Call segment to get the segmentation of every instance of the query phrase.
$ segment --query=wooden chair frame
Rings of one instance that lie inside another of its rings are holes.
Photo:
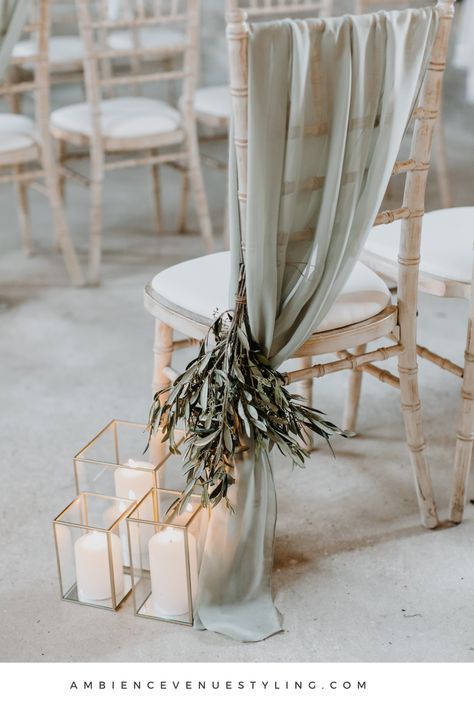
[[[10,153],[3,161],[0,153],[0,184],[13,183],[16,187],[21,237],[24,250],[28,254],[33,253],[34,247],[31,235],[31,226],[28,201],[28,191],[30,187],[45,195],[49,201],[53,219],[54,243],[62,252],[66,268],[72,283],[78,287],[84,284],[83,275],[69,231],[62,204],[56,167],[49,132],[49,96],[48,45],[50,22],[50,0],[36,0],[36,16],[24,27],[23,34],[37,34],[38,40],[37,54],[25,58],[11,57],[9,70],[15,73],[15,69],[20,68],[26,64],[35,66],[35,70],[29,78],[23,81],[6,81],[0,88],[0,97],[4,97],[9,104],[15,106],[19,97],[26,93],[33,93],[35,97],[36,124],[40,140],[40,148],[34,146],[25,153],[24,149]]]
[[[373,318],[339,329],[313,334],[293,356],[298,359],[297,369],[284,375],[287,383],[302,383],[310,400],[312,389],[312,380],[334,372],[359,369],[400,390],[407,442],[416,482],[416,489],[422,523],[429,528],[437,527],[438,520],[430,473],[426,458],[417,375],[416,330],[417,288],[420,242],[425,192],[434,124],[438,111],[449,33],[454,12],[453,1],[447,0],[437,4],[440,22],[416,111],[410,159],[396,162],[393,173],[406,173],[404,204],[398,209],[379,212],[374,224],[381,224],[401,220],[401,230],[398,301]],[[248,125],[248,66],[247,53],[248,33],[247,14],[242,10],[234,10],[228,14],[227,32],[230,58],[230,77],[234,124],[234,134],[238,173],[241,224],[246,225]],[[145,305],[157,320],[155,333],[154,392],[168,385],[178,376],[171,364],[173,352],[205,337],[208,326],[179,313],[177,309],[157,302],[150,284],[145,291]],[[392,357],[398,357],[399,378],[373,364]],[[365,353],[365,344],[385,336],[393,343]],[[336,353],[338,358],[327,363],[313,365],[313,356]],[[173,328],[185,334],[190,338],[175,341],[173,337]]]
[[[420,271],[417,291],[442,298],[461,298],[469,301],[466,341],[463,367],[417,343],[417,356],[428,361],[462,380],[461,395],[461,403],[457,429],[449,519],[456,524],[463,520],[467,490],[467,486],[471,465],[474,440],[474,274],[471,283],[446,279],[427,272]],[[353,371],[351,378],[345,412],[344,425],[353,429],[356,428],[362,376],[362,371]],[[397,282],[398,276],[396,263],[378,256],[370,252],[363,252],[361,260],[384,278]]]
[[[156,12],[152,17],[144,14],[113,20],[106,16],[106,0],[76,0],[80,32],[84,43],[85,54],[84,69],[87,96],[92,118],[92,134],[90,138],[79,133],[75,134],[52,126],[50,130],[58,142],[61,179],[70,179],[90,188],[91,206],[89,264],[89,281],[96,285],[100,279],[102,231],[102,198],[104,172],[140,166],[151,166],[154,187],[156,228],[159,233],[162,229],[159,171],[159,166],[166,164],[183,172],[193,186],[200,230],[208,250],[212,251],[214,244],[209,213],[200,164],[196,128],[193,111],[193,99],[196,81],[199,0],[185,0],[187,9],[179,10],[183,0],[171,0],[169,13],[158,12],[161,2],[154,5]],[[167,134],[162,145],[145,135],[142,140],[106,139],[102,134],[100,122],[102,91],[125,86],[133,86],[182,81],[183,94],[181,104],[182,125],[173,135]],[[171,56],[182,57],[184,67],[175,70],[141,73],[139,66],[126,75],[112,76],[111,61],[120,58],[138,59],[153,55],[162,56],[160,48],[136,46],[129,50],[114,50],[107,47],[106,33],[115,29],[129,29],[133,32],[143,27],[183,24],[185,28],[186,42]],[[90,155],[90,175],[87,177],[70,167],[70,163],[84,158],[84,151],[68,151],[68,143],[80,149],[88,148]],[[93,19],[90,5],[101,6],[102,13],[98,19]]]
[[[151,56],[152,59],[158,59],[163,62],[165,71],[172,71],[173,67],[173,60],[176,53],[176,47],[170,48],[162,47],[156,52],[152,51]],[[146,0],[122,0],[125,11],[129,14],[132,19],[135,13],[138,18],[146,18]],[[141,61],[146,61],[148,55],[144,54],[135,54],[130,57],[133,72],[139,75]],[[131,38],[134,49],[139,49],[141,45],[140,35],[138,26],[131,27]],[[162,4],[162,0],[153,0],[158,11]],[[175,3],[176,7],[174,14],[178,14],[177,8],[179,3]]]

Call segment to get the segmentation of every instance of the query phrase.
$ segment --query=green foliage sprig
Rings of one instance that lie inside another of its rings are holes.
[[[202,486],[202,502],[204,506],[213,506],[224,500],[229,507],[228,489],[235,481],[235,457],[248,449],[251,440],[257,447],[277,447],[283,455],[290,457],[295,464],[302,467],[309,456],[310,434],[314,433],[329,442],[329,436],[337,434],[345,437],[351,435],[325,419],[323,413],[304,404],[302,397],[290,393],[285,386],[285,377],[274,368],[251,337],[246,309],[244,277],[241,273],[235,311],[222,314],[215,320],[196,357],[174,383],[156,393],[150,412],[148,428],[150,437],[159,426],[163,429],[163,441],[168,441],[171,453],[180,454],[179,445],[184,447],[184,471],[186,486],[176,504],[180,511],[184,508],[197,484]],[[185,434],[183,442],[176,443],[176,430],[184,430]]]

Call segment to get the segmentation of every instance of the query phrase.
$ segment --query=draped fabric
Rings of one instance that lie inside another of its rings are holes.
[[[293,355],[326,316],[350,274],[379,209],[412,110],[423,79],[437,27],[437,10],[430,8],[319,20],[270,22],[251,26],[249,38],[248,192],[245,250],[241,250],[235,153],[230,140],[230,202],[233,275],[232,302],[240,264],[244,259],[247,282],[247,303],[252,334],[277,367]],[[212,514],[200,578],[199,624],[242,641],[257,641],[281,630],[281,620],[272,600],[270,580],[276,515],[275,492],[268,453],[259,452],[237,463],[237,481],[232,492],[235,514],[217,508]]]
[[[31,0],[0,0],[0,82],[3,78],[4,74],[10,60],[13,48],[20,36],[27,19],[31,4]]]

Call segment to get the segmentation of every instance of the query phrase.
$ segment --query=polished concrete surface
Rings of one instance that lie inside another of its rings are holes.
[[[304,471],[292,471],[286,461],[276,461],[279,508],[274,581],[275,600],[284,617],[284,632],[259,644],[240,644],[217,635],[134,618],[130,600],[117,614],[60,602],[50,521],[73,496],[72,455],[111,418],[146,420],[150,399],[153,322],[142,306],[142,287],[160,268],[204,252],[198,235],[173,235],[179,184],[174,174],[163,171],[167,233],[156,237],[152,229],[151,184],[145,170],[114,174],[107,181],[103,281],[101,288],[70,289],[59,256],[52,253],[49,217],[42,197],[32,196],[38,254],[28,259],[21,255],[12,190],[0,190],[0,299],[6,307],[0,314],[0,404],[1,476],[0,661],[470,661],[474,660],[474,567],[472,563],[474,536],[474,505],[468,505],[464,524],[429,532],[420,527],[397,392],[369,379],[364,380],[359,436],[351,441],[335,441],[336,459],[322,445]],[[460,383],[428,363],[422,363],[420,376],[430,460],[442,519],[446,519]],[[445,115],[454,204],[474,204],[474,109],[462,103],[464,73],[451,68],[446,89]],[[420,304],[420,342],[462,362],[467,304],[423,297]],[[316,382],[316,405],[340,422],[346,379],[341,373]],[[88,195],[79,188],[68,188],[69,217],[81,255],[85,255]],[[221,176],[205,173],[215,225],[222,223],[224,192]],[[439,207],[435,175],[431,175],[428,207]]]

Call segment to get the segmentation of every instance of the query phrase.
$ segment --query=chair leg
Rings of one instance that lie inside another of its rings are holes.
[[[190,179],[192,184],[200,231],[208,251],[212,252],[214,248],[214,243],[212,227],[202,173],[196,127],[195,125],[188,127],[188,140],[189,162]]]
[[[464,364],[464,372],[461,391],[462,399],[455,453],[453,477],[453,486],[451,498],[449,519],[456,523],[462,523],[467,492],[467,486],[472,457],[474,434],[474,300],[471,304],[471,312],[468,324],[467,340]]]
[[[44,172],[44,176],[54,227],[54,244],[58,245],[62,254],[68,274],[72,284],[79,287],[84,285],[84,279],[82,271],[70,233],[64,209],[64,204],[61,197],[57,171],[50,143],[45,138],[42,159]]]
[[[418,371],[416,353],[416,348],[407,348],[399,357],[398,364],[400,383],[401,404],[404,420],[407,444],[409,449],[411,463],[415,477],[416,490],[422,523],[426,528],[435,528],[438,523],[437,513],[431,477],[425,451],[426,447],[423,432],[421,406],[418,385]]]
[[[363,375],[363,371],[359,370],[352,370],[349,375],[349,385],[345,403],[342,428],[352,432],[356,431],[358,411],[360,399],[361,388]],[[355,355],[360,355],[365,353],[367,345],[363,344],[364,345],[357,346],[354,350]]]
[[[188,171],[182,172],[182,186],[178,221],[177,228],[177,232],[180,234],[186,234],[188,227],[188,202],[189,198],[190,176]]]
[[[310,407],[313,407],[313,378],[302,380],[303,381],[298,381],[294,384],[295,392],[299,395],[303,397],[304,404]],[[295,369],[300,370],[312,367],[312,357],[302,357],[295,359]],[[314,437],[312,431],[307,431],[309,442],[309,446],[311,450],[315,450],[314,441]]]
[[[154,355],[153,378],[152,386],[153,388],[153,395],[169,385],[170,381],[168,377],[163,372],[165,368],[171,365],[173,349],[173,328],[162,322],[156,319],[155,326],[155,333],[153,351]],[[161,401],[163,402],[167,399],[165,394]]]
[[[161,199],[160,165],[154,163],[151,167],[153,187],[153,195],[155,215],[155,230],[157,234],[161,234],[163,231],[163,219]],[[150,155],[158,155],[158,151],[152,151]]]
[[[313,380],[311,377],[310,379],[298,381],[293,385],[298,395],[302,396],[306,405],[312,408],[313,402]],[[312,358],[310,357],[295,358],[295,370],[301,370],[312,367]]]
[[[58,188],[61,201],[64,209],[65,208],[66,192],[66,179],[62,171],[64,165],[67,157],[67,145],[65,141],[58,139],[58,146],[57,161],[58,167],[57,171],[58,175]],[[53,250],[60,251],[61,247],[59,240],[59,233],[57,230],[54,237]]]
[[[162,322],[156,319],[155,327],[153,351],[154,357],[152,390],[153,388],[153,395],[169,385],[170,381],[163,372],[164,368],[171,365],[173,349],[173,328]],[[162,435],[153,435],[150,439],[150,444],[149,455],[150,461],[156,464],[162,461],[169,452],[167,442],[162,442]],[[160,472],[158,485],[162,486],[166,486],[166,474]],[[164,394],[159,398],[162,404],[166,401],[168,395]]]
[[[89,281],[91,285],[96,285],[100,284],[101,259],[102,245],[102,210],[103,188],[103,182],[102,178],[94,178],[93,176],[90,187],[90,233],[89,256]]]
[[[59,171],[58,179],[60,194],[62,201],[65,202],[66,195],[65,191],[66,187],[66,179],[62,172],[63,166],[67,157],[67,146],[66,142],[62,140],[58,140],[58,155]]]
[[[23,171],[23,166],[17,165],[13,167],[13,174],[19,179],[15,181],[15,187],[17,198],[18,215],[19,221],[21,241],[25,254],[29,256],[33,254],[34,250],[34,246],[31,234],[31,223],[29,211],[28,190],[28,185],[23,181],[21,181],[21,175]]]

